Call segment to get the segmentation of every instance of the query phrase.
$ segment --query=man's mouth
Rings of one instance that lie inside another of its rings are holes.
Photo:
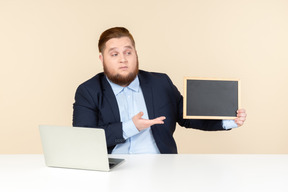
[[[122,70],[127,70],[129,68],[127,66],[123,66],[118,69]]]

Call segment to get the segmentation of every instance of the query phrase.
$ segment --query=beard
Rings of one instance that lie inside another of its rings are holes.
[[[103,63],[103,67],[104,73],[108,78],[110,81],[118,85],[123,86],[127,86],[135,79],[138,74],[139,70],[139,66],[138,59],[137,57],[136,66],[135,70],[129,73],[128,75],[124,76],[120,74],[112,74],[107,67],[107,66],[104,60]]]

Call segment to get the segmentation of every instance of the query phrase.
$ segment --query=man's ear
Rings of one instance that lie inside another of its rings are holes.
[[[103,64],[103,58],[104,60],[102,53],[100,53],[99,56],[99,58]]]

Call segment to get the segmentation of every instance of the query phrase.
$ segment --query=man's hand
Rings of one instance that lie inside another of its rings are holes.
[[[155,124],[164,124],[164,120],[167,118],[163,116],[153,119],[149,120],[150,119],[144,119],[141,117],[145,114],[143,112],[139,112],[139,113],[135,115],[132,119],[133,122],[136,127],[139,131],[143,130]]]
[[[246,115],[246,110],[244,109],[240,109],[238,110],[237,111],[237,118],[235,119],[234,120],[238,126],[239,127],[243,125],[246,119],[247,113]]]

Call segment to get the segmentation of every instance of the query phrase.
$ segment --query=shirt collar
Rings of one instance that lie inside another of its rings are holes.
[[[110,81],[106,75],[106,78],[109,83],[110,84],[113,91],[116,97],[119,93],[120,93],[126,88],[127,88],[135,92],[138,92],[140,87],[139,79],[137,75],[136,77],[127,87],[123,87]]]

